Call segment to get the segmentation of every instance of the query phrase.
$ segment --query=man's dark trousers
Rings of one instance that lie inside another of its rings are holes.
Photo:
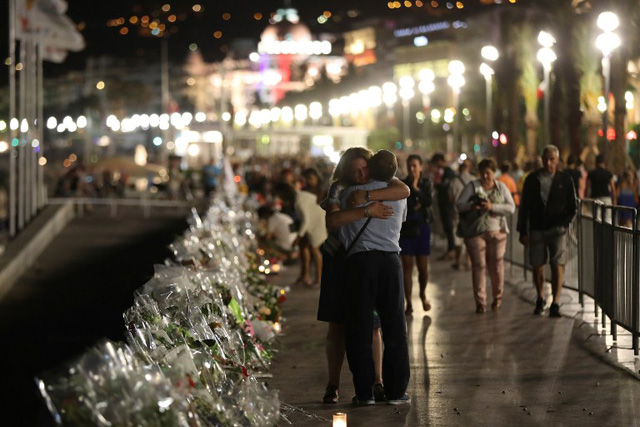
[[[372,331],[374,308],[378,313],[381,321],[384,346],[383,363],[383,378],[386,397],[390,399],[398,399],[404,395],[410,378],[410,372],[406,326],[404,314],[404,296],[402,272],[400,258],[397,252],[368,251],[357,253],[349,257],[347,271],[348,298],[347,303],[346,348],[348,363],[353,376],[354,387],[359,400],[373,400],[373,387],[375,380],[375,372],[372,351]]]
[[[453,205],[451,203],[445,204],[440,203],[438,206],[443,230],[447,239],[447,251],[450,252],[455,250],[456,246],[455,242],[454,229],[453,219],[454,215]]]

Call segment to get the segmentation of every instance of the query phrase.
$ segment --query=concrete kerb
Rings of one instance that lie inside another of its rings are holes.
[[[560,306],[563,317],[575,320],[572,330],[574,340],[598,359],[640,380],[640,358],[634,356],[631,344],[631,334],[619,328],[617,343],[613,341],[612,335],[600,326],[600,319],[594,316],[594,301],[585,295],[585,308],[578,303],[578,291],[564,288],[562,293]],[[524,280],[522,268],[513,266],[513,271],[510,275],[511,268],[505,268],[505,283],[511,287],[514,292],[520,299],[529,303],[533,307],[537,297],[530,274],[528,280]],[[548,281],[545,285],[546,304],[547,309],[551,302],[551,287]],[[629,347],[622,345],[628,341]]]
[[[74,207],[72,201],[58,206],[48,206],[12,241],[8,244],[5,251],[0,258],[0,300],[9,292],[15,283],[34,263],[49,244],[67,225],[75,216]]]

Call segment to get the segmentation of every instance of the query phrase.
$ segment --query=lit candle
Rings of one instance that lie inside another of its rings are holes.
[[[347,414],[342,412],[338,412],[333,415],[333,427],[347,427]]]

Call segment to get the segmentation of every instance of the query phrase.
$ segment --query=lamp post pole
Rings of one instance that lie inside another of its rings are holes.
[[[544,80],[545,93],[544,96],[544,138],[545,144],[550,144],[550,63],[546,62],[544,64],[543,62]]]
[[[448,84],[451,86],[453,94],[453,102],[455,110],[453,136],[453,141],[454,149],[458,148],[462,151],[462,147],[460,139],[460,122],[459,118],[460,114],[459,108],[461,87],[465,85],[465,80],[463,76],[465,69],[464,64],[458,60],[454,60],[449,63],[448,68],[450,74],[448,78]]]
[[[620,46],[621,42],[620,37],[614,31],[619,27],[619,19],[614,12],[606,11],[599,14],[597,21],[597,25],[604,32],[596,38],[596,46],[603,53],[602,64],[604,83],[604,107],[602,123],[603,127],[602,131],[605,142],[603,149],[606,155],[609,148],[607,142],[609,93],[610,91],[611,65],[610,60],[613,50]]]
[[[484,150],[486,155],[489,155],[492,145],[493,120],[492,107],[492,78],[494,71],[492,67],[485,63],[482,63],[480,67],[480,72],[485,78],[486,104],[486,133],[485,138],[486,138]],[[481,50],[481,56],[486,60],[492,62],[496,61],[499,57],[499,52],[493,45],[486,45]]]
[[[608,111],[610,87],[610,54],[603,54],[602,64],[604,81],[604,100],[606,107],[603,113],[602,121],[603,123],[603,136],[607,139],[608,121]]]
[[[431,102],[430,95],[435,89],[434,81],[435,77],[434,72],[430,69],[424,69],[420,71],[419,76],[420,81],[418,87],[422,95],[422,102],[423,112],[425,116],[423,124],[423,137],[426,145],[428,142],[428,129],[429,121],[428,114],[430,110],[430,104]]]

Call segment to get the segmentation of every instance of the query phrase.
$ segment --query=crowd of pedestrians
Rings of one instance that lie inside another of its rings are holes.
[[[631,207],[638,207],[638,181],[634,172],[627,171],[617,176],[606,170],[604,157],[598,155],[596,168],[588,173],[577,156],[571,156],[563,163],[558,149],[551,145],[544,148],[540,157],[519,167],[515,162],[486,158],[478,163],[466,158],[449,161],[443,153],[435,153],[426,161],[418,153],[394,154],[383,149],[374,154],[363,146],[346,149],[335,168],[324,160],[299,158],[253,159],[237,168],[244,178],[263,224],[262,240],[266,249],[275,251],[287,262],[301,262],[299,286],[320,289],[317,319],[327,323],[326,352],[328,375],[323,402],[329,404],[340,401],[340,373],[346,354],[356,393],[351,402],[356,405],[370,405],[380,401],[395,404],[411,402],[406,390],[410,375],[405,317],[413,315],[413,282],[417,276],[419,297],[424,314],[433,308],[428,296],[429,264],[435,234],[443,238],[444,250],[433,262],[449,262],[452,269],[469,271],[470,297],[478,314],[502,310],[504,291],[504,259],[508,232],[517,232],[521,243],[526,246],[537,296],[534,314],[545,314],[544,265],[550,264],[553,301],[548,308],[549,317],[560,317],[559,297],[562,289],[568,229],[577,211],[577,199],[587,197]],[[629,227],[631,219],[620,212],[616,224]],[[518,209],[516,230],[510,230],[507,220]],[[487,294],[487,275],[491,284],[491,300]]]

